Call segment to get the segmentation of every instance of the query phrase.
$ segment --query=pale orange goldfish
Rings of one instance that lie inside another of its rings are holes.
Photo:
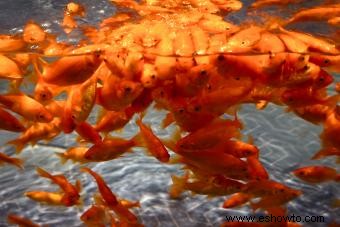
[[[252,197],[251,195],[240,192],[232,195],[227,199],[224,202],[222,206],[222,207],[227,209],[228,208],[233,208],[244,204],[248,202]]]
[[[38,44],[44,41],[45,41],[46,37],[47,36],[45,32],[41,27],[41,26],[32,21],[29,21],[25,26],[23,32],[23,39],[26,43],[33,44]]]
[[[336,181],[340,181],[340,176],[334,168],[332,168],[325,166],[305,166],[307,167],[302,167],[295,170],[293,172],[297,177],[309,183],[321,183],[323,182],[335,180]]]
[[[12,60],[4,55],[0,54],[0,79],[4,79],[15,80],[23,79],[23,73],[19,66]]]
[[[0,130],[5,130],[15,132],[21,132],[25,131],[25,128],[23,124],[16,118],[11,114],[6,111],[2,108],[0,106]]]
[[[245,188],[243,192],[251,195],[255,197],[274,196],[286,196],[290,194],[296,194],[296,190],[282,184],[278,182],[276,182],[272,180],[266,179],[262,179],[264,180],[253,180],[246,183]]]
[[[76,131],[80,136],[81,138],[80,137],[81,142],[83,140],[87,142],[90,142],[94,144],[101,143],[102,141],[102,139],[98,132],[97,132],[93,126],[86,122],[82,122],[78,124],[77,125],[75,129]]]
[[[25,42],[23,41],[21,37],[17,36],[5,35],[0,35],[0,51],[3,52],[7,52],[18,51],[22,49],[26,46]]]
[[[45,66],[42,73],[44,81],[48,83],[60,86],[66,86],[78,84],[82,83],[92,76],[100,63],[100,56],[95,54],[89,54],[87,55],[71,56],[63,57],[51,64],[47,66]]]
[[[103,114],[100,115],[102,115],[95,126],[94,127],[98,132],[109,133],[109,132],[123,128],[130,120],[130,116],[125,112],[127,111],[103,111]]]
[[[129,139],[124,139],[116,137],[107,137],[100,143],[95,144],[91,147],[88,150],[83,157],[87,160],[96,162],[105,161],[111,160],[117,158],[127,152],[131,152],[133,147],[136,146],[136,140],[135,138]]]
[[[66,206],[72,206],[78,204],[80,204],[80,197],[79,193],[80,189],[80,183],[81,182],[77,181],[76,185],[72,185],[67,179],[65,176],[60,174],[56,175],[52,175],[46,171],[39,167],[37,167],[36,172],[42,177],[49,179],[54,183],[56,184],[63,190],[64,194],[61,199],[61,202]]]
[[[22,170],[23,169],[24,169],[23,165],[23,161],[22,160],[18,158],[14,158],[9,156],[4,153],[0,152],[0,166],[3,163],[7,163],[15,166]]]
[[[120,203],[115,195],[114,195],[101,176],[87,167],[83,167],[81,170],[90,174],[95,179],[97,183],[98,189],[104,201],[105,201],[109,208],[113,210],[119,217],[119,218],[132,224],[137,224],[138,220],[136,216],[130,211],[121,204]]]
[[[170,157],[170,156],[167,150],[162,142],[153,132],[151,128],[143,123],[141,118],[140,118],[136,120],[136,124],[137,124],[140,130],[140,135],[146,147],[151,154],[161,162],[168,162]]]
[[[49,123],[36,123],[31,126],[20,136],[16,139],[7,142],[7,144],[11,144],[15,146],[16,147],[16,151],[19,152],[30,142],[32,146],[36,144],[39,140],[50,140],[59,134],[61,131],[60,127],[61,121],[59,118],[55,118]]]
[[[49,205],[53,205],[62,206],[65,204],[61,201],[64,197],[64,193],[56,192],[37,191],[29,191],[24,193],[25,196],[31,199],[41,203],[45,203]]]
[[[339,17],[340,15],[340,4],[336,4],[334,5],[327,5],[313,8],[305,9],[302,10],[293,15],[293,17],[288,20],[287,24],[292,23],[304,21],[312,21],[317,20],[315,21],[322,20],[326,20],[326,21],[334,17]]]
[[[50,122],[53,118],[52,114],[48,112],[44,106],[32,98],[23,94],[24,93],[19,93],[17,94],[10,94],[0,95],[0,103],[4,105],[7,108],[26,118],[28,120],[35,122],[44,122],[42,123]]]
[[[22,217],[14,214],[8,214],[7,218],[7,222],[10,224],[16,224],[21,227],[39,227],[41,226],[33,222],[27,218]]]
[[[61,163],[64,164],[69,160],[72,160],[73,162],[86,163],[90,161],[84,157],[89,148],[85,147],[73,147],[68,149],[63,153],[56,153],[60,158],[61,159]]]

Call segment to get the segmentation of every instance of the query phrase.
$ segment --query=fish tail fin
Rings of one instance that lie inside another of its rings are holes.
[[[78,192],[80,193],[82,190],[82,185],[80,180],[76,180],[75,186]]]
[[[52,175],[43,169],[39,167],[37,167],[36,170],[37,173],[42,177],[51,179],[52,177]]]
[[[61,164],[64,165],[67,161],[68,160],[65,154],[63,153],[55,152],[55,153],[60,159]]]
[[[24,169],[23,164],[23,160],[22,160],[18,158],[12,158],[12,161],[13,165],[17,166],[19,169],[23,170]]]
[[[9,141],[5,144],[10,145],[11,145],[15,147],[16,153],[17,154],[21,153],[21,152],[25,146],[26,144],[20,139],[16,139],[14,140]]]
[[[139,131],[136,135],[131,138],[131,139],[136,145],[137,146],[145,147],[145,142],[143,138],[143,137]]]
[[[169,192],[170,197],[173,198],[179,198],[179,197],[185,189],[185,185],[187,181],[189,176],[187,171],[187,173],[182,177],[176,176],[175,175],[171,176],[171,178],[173,183],[170,187]]]
[[[176,152],[176,145],[177,141],[181,139],[181,131],[178,127],[172,134],[169,139],[162,139],[162,143],[168,148],[173,151]]]

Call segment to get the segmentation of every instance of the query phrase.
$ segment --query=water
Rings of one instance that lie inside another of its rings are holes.
[[[69,162],[65,165],[61,165],[58,158],[53,152],[63,152],[65,148],[75,145],[75,135],[68,135],[58,137],[47,144],[42,142],[33,147],[28,147],[19,155],[25,162],[25,171],[20,171],[10,166],[2,166],[0,174],[0,227],[7,226],[6,217],[8,213],[14,213],[29,217],[36,222],[54,227],[73,227],[82,226],[78,216],[91,204],[91,197],[97,190],[96,185],[90,176],[79,172],[79,165]],[[310,161],[310,157],[320,148],[318,135],[322,129],[296,117],[282,108],[271,104],[264,111],[257,111],[253,105],[245,105],[242,109],[239,116],[245,123],[245,134],[254,135],[255,143],[261,150],[261,160],[269,172],[272,179],[283,182],[289,186],[303,190],[305,194],[289,204],[289,213],[302,216],[320,215],[325,216],[327,223],[336,218],[339,223],[340,209],[331,208],[330,203],[340,192],[339,184],[333,183],[328,183],[320,185],[306,185],[289,174],[294,169],[303,165],[325,163],[335,168],[335,164],[330,159],[323,161]],[[192,196],[188,193],[178,200],[170,200],[167,192],[171,182],[170,175],[183,173],[178,166],[161,164],[153,158],[148,156],[140,149],[135,149],[133,153],[128,154],[123,157],[113,161],[88,165],[101,174],[109,184],[114,193],[123,198],[133,200],[139,200],[142,208],[134,210],[146,227],[160,226],[174,226],[187,227],[216,226],[224,220],[226,215],[249,215],[249,208],[230,210],[220,209],[223,198],[208,199],[204,196]],[[24,24],[31,19],[41,24],[51,32],[63,34],[59,24],[63,15],[62,11],[68,1],[62,0],[55,1],[51,0],[0,0],[0,33],[15,33],[21,30]],[[54,191],[58,189],[47,180],[38,177],[35,172],[36,165],[54,173],[63,173],[73,182],[77,179],[81,180],[83,187],[82,195],[86,206],[80,208],[66,208],[41,205],[24,197],[23,192],[31,190],[39,190]],[[115,10],[108,1],[102,0],[93,1],[85,0],[80,2],[86,6],[87,12],[86,18],[82,19],[81,24],[88,24],[95,25],[104,18],[114,13]],[[144,121],[152,126],[158,135],[165,136],[169,134],[171,130],[159,130],[159,124],[165,113],[150,109]],[[324,26],[315,27],[308,23],[295,25],[301,29],[319,34],[325,34],[332,31]],[[126,127],[122,136],[130,137],[138,131],[133,120]],[[241,22],[245,16],[245,9],[238,13],[233,13],[228,18],[235,22]],[[14,133],[0,132],[0,144],[16,137]],[[75,42],[79,37],[80,32],[74,31],[69,37],[61,35],[60,39]],[[14,154],[13,147],[2,146],[0,151],[9,154]],[[306,223],[305,226],[325,226],[325,223]],[[4,92],[5,84],[0,80],[0,91]],[[244,5],[249,5],[250,1],[246,1]],[[322,1],[313,1],[314,4]],[[269,8],[269,12],[274,9]]]

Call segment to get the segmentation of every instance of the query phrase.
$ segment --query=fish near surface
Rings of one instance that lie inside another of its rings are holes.
[[[16,63],[16,62],[12,60],[4,55],[0,54],[0,79],[18,80],[23,79],[23,73],[22,71]]]
[[[94,54],[87,54],[89,55],[69,56],[63,57],[51,64],[45,67],[42,74],[45,82],[52,84],[62,86],[68,86],[82,83],[92,76],[95,71],[98,67],[101,61],[100,59],[100,55]]]

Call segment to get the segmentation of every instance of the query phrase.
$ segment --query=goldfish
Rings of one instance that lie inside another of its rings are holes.
[[[64,193],[56,192],[37,191],[29,191],[24,193],[25,196],[31,199],[41,203],[45,203],[49,205],[53,205],[62,206],[65,204],[61,201],[64,197]]]
[[[308,50],[314,51],[322,53],[335,55],[339,54],[339,51],[334,43],[330,42],[327,41],[321,38],[315,37],[308,34],[297,32],[285,30],[282,28],[279,30],[295,39],[299,40],[303,42],[308,45]]]
[[[251,4],[250,9],[257,9],[268,6],[275,5],[287,5],[291,3],[297,3],[301,1],[302,0],[256,0],[255,2]]]
[[[33,222],[27,218],[22,217],[14,214],[8,214],[7,217],[7,222],[11,224],[16,224],[22,227],[38,227],[41,226]]]
[[[256,52],[263,53],[269,53],[271,54],[276,53],[280,53],[285,51],[286,49],[286,45],[285,47],[284,41],[279,38],[279,35],[268,32],[263,32],[262,31],[260,40],[255,44],[252,46],[252,50]]]
[[[137,124],[140,130],[140,135],[148,150],[151,154],[161,162],[168,162],[170,157],[170,156],[167,150],[162,142],[153,132],[151,128],[143,123],[141,118],[140,118],[136,120],[136,124]]]
[[[340,142],[338,138],[340,137],[338,137],[340,130],[340,108],[338,105],[331,111],[330,111],[324,123],[324,129],[320,137],[322,141],[323,146],[326,147],[335,147],[338,149],[340,146]]]
[[[329,24],[335,26],[340,26],[340,16],[335,17],[331,18],[327,21],[328,23]]]
[[[33,44],[38,44],[42,42],[46,39],[46,35],[47,36],[45,32],[39,25],[32,21],[29,21],[25,26],[23,32],[23,39],[26,43]]]
[[[258,159],[258,157],[250,156],[251,157],[247,157],[248,168],[248,172],[251,173],[250,176],[251,179],[260,180],[270,179],[269,178],[269,176],[266,170]]]
[[[0,107],[0,130],[5,130],[15,132],[21,132],[25,131],[26,128],[25,127],[20,121],[11,114]]]
[[[22,170],[24,169],[23,165],[23,161],[22,160],[18,158],[14,158],[9,156],[4,153],[0,152],[0,166],[3,163],[7,163],[15,166]]]
[[[239,130],[242,126],[240,122],[236,119],[232,121],[230,120],[217,120],[213,122],[207,126],[200,129],[196,131],[191,133],[177,141],[176,146],[176,151],[180,154],[189,152],[193,152],[197,151],[201,149],[210,148],[216,145],[229,138],[241,136]]]
[[[340,61],[340,55],[328,55],[312,54],[310,57],[310,62],[312,62],[324,68],[329,71],[334,72],[340,72],[340,65],[339,67]]]
[[[84,8],[80,5],[76,3],[72,2],[71,2],[69,3],[68,3],[65,9],[64,16],[63,20],[62,25],[64,28],[65,33],[70,33],[73,29],[77,27],[77,24],[74,18],[76,15],[83,17],[85,13],[85,12]]]
[[[323,20],[328,20],[334,17],[336,17],[340,16],[340,4],[337,4],[333,5],[329,5],[312,8],[308,9],[304,9],[299,12],[295,14],[288,20],[287,24],[292,23],[294,23],[304,21]]]
[[[17,63],[4,55],[0,54],[0,79],[18,80],[23,79],[23,73]]]
[[[117,111],[121,111],[127,107],[142,93],[143,89],[141,83],[128,80],[121,80],[113,76],[107,78],[104,83],[104,86],[98,90],[98,97],[97,102],[107,110]]]
[[[324,148],[317,152],[311,159],[314,160],[320,159],[330,156],[336,156],[340,157],[340,150],[334,147],[327,147],[325,148]]]
[[[24,131],[22,135],[15,139],[7,142],[7,144],[13,145],[16,147],[16,151],[19,152],[30,142],[32,146],[36,144],[39,140],[50,140],[57,136],[61,131],[60,127],[61,121],[59,118],[55,118],[49,123],[39,123],[39,122],[32,125]]]
[[[130,116],[125,112],[127,111],[103,111],[102,117],[99,118],[97,123],[94,127],[96,131],[106,133],[123,128],[130,120]]]
[[[326,119],[328,115],[331,110],[331,107],[326,105],[320,104],[314,104],[310,105],[307,105],[299,107],[293,108],[293,110],[297,115],[305,120],[314,124],[318,124],[323,123]]]
[[[137,145],[136,140],[136,138],[128,139],[128,140],[116,137],[107,137],[100,143],[95,144],[87,150],[84,156],[85,159],[89,161],[106,161],[111,160],[117,158],[127,152],[132,152],[131,148],[132,148]]]
[[[254,211],[260,208],[262,209],[266,209],[274,207],[278,207],[283,205],[297,197],[301,195],[301,192],[297,190],[292,193],[286,194],[288,195],[276,196],[266,196],[261,198],[259,202],[255,203],[252,203],[251,201],[251,206]]]
[[[101,226],[105,227],[105,224],[108,220],[108,216],[106,212],[105,207],[97,205],[93,205],[85,211],[80,217],[80,220],[86,224],[88,226]]]
[[[0,103],[7,108],[16,113],[24,117],[26,118],[24,119],[30,120],[34,122],[38,122],[45,123],[52,121],[53,117],[52,114],[47,111],[45,107],[34,99],[22,93],[19,93],[15,94],[8,94],[0,95]]]
[[[77,124],[75,131],[80,135],[81,139],[95,144],[103,142],[102,141],[101,137],[99,134],[90,124],[86,122],[82,122],[82,123]]]
[[[322,183],[328,181],[334,180],[336,181],[340,181],[340,175],[338,174],[337,173],[335,169],[325,166],[305,166],[307,167],[302,167],[297,169],[293,171],[294,175],[306,182],[311,183]]]
[[[250,52],[252,46],[256,43],[261,39],[261,33],[263,30],[262,28],[255,26],[252,26],[242,29],[235,34],[229,38],[226,44],[226,52],[235,53],[243,53]]]
[[[251,198],[252,197],[251,195],[240,192],[232,195],[227,199],[224,202],[222,206],[222,207],[226,209],[229,208],[233,208],[241,205],[248,202]]]
[[[4,35],[0,35],[0,51],[3,52],[9,52],[22,50],[26,45],[22,38],[18,36]]]
[[[66,178],[65,176],[60,174],[58,175],[52,175],[46,171],[39,167],[37,167],[36,172],[42,177],[49,179],[54,183],[56,184],[63,190],[64,194],[62,197],[60,202],[66,206],[72,206],[80,203],[80,197],[79,193],[80,189],[80,183],[81,182],[77,181],[76,185],[72,185]]]
[[[307,53],[307,51],[309,47],[306,43],[301,40],[293,38],[293,37],[287,34],[281,33],[283,34],[278,34],[279,37],[283,42],[288,50],[293,53]]]
[[[133,224],[137,224],[138,220],[136,216],[130,211],[122,205],[119,202],[116,196],[112,193],[111,189],[107,186],[105,182],[101,176],[87,167],[82,167],[81,171],[89,173],[95,179],[97,183],[98,189],[104,201],[105,201],[109,208],[113,210],[121,219],[126,221],[129,223]]]
[[[43,68],[42,76],[44,81],[48,83],[60,86],[66,86],[75,85],[83,82],[90,78],[98,67],[100,63],[100,56],[93,54],[87,54],[89,55],[70,56],[66,56],[61,58],[53,63],[48,65]]]
[[[72,147],[68,149],[63,153],[55,153],[60,157],[62,165],[63,164],[65,163],[69,160],[71,160],[74,162],[86,163],[90,161],[84,157],[89,148],[85,147]]]
[[[274,196],[280,197],[281,196],[287,196],[291,194],[296,194],[296,190],[288,187],[278,182],[276,182],[272,180],[267,179],[263,179],[261,180],[252,180],[247,183],[246,184],[243,193],[249,194],[255,197]]]

